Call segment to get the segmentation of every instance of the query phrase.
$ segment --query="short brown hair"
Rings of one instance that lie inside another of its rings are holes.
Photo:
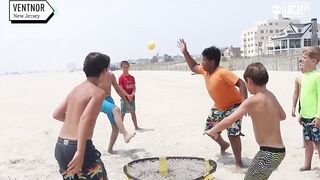
[[[316,59],[317,63],[319,63],[320,61],[320,47],[310,47],[308,48],[307,48],[303,50],[303,54],[305,54],[312,59]]]
[[[254,62],[256,63],[250,63],[252,64],[248,65],[245,71],[243,76],[245,80],[248,78],[252,79],[253,83],[256,85],[261,86],[267,84],[269,78],[268,73],[266,69],[263,64],[259,62]]]
[[[121,67],[126,64],[129,66],[129,62],[124,60],[124,62],[123,60],[120,64]]]
[[[83,71],[85,72],[87,78],[88,77],[97,77],[102,73],[104,69],[108,68],[110,64],[110,57],[107,55],[97,52],[91,52],[86,56],[83,67]]]

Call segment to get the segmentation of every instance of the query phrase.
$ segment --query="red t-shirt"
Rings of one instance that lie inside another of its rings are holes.
[[[126,75],[122,74],[119,78],[119,83],[118,81],[119,86],[123,88],[128,94],[130,94],[134,91],[135,87],[135,79],[132,75],[128,74],[130,75]]]

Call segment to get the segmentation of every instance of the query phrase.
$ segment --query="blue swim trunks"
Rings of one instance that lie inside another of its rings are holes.
[[[111,124],[115,124],[115,121],[114,116],[112,112],[112,110],[116,107],[114,101],[111,96],[107,96],[103,102],[101,108],[100,107],[100,112],[102,112],[106,114],[107,114],[109,120]]]

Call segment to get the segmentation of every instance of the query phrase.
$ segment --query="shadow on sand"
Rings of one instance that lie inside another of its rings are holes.
[[[146,158],[151,157],[151,154],[144,149],[140,148],[138,149],[134,149],[118,150],[114,150],[112,154],[121,156],[121,157],[125,158],[129,158],[133,160],[139,159],[142,158]]]
[[[142,128],[138,130],[135,131],[141,133],[151,131],[155,131],[155,129],[149,128]]]
[[[222,164],[225,165],[235,165],[235,160],[233,154],[231,153],[226,152],[225,154],[221,155],[219,153],[218,157],[217,162]],[[244,168],[248,168],[251,163],[252,159],[246,157],[242,157],[243,165],[244,163]]]

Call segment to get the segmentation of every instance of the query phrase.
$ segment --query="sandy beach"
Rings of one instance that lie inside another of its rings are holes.
[[[219,180],[236,180],[244,178],[246,168],[241,170],[235,169],[231,147],[227,151],[227,155],[221,157],[219,146],[208,137],[202,135],[207,115],[213,103],[207,92],[202,75],[191,75],[191,72],[162,71],[131,71],[131,75],[135,76],[137,85],[136,100],[138,123],[146,131],[138,132],[129,144],[125,144],[120,135],[114,148],[116,154],[111,155],[106,152],[111,130],[110,124],[105,114],[101,113],[98,117],[94,134],[93,141],[96,147],[102,154],[102,159],[106,167],[109,179],[114,180],[124,179],[123,166],[130,161],[141,158],[160,156],[194,156],[212,159],[219,165],[213,176]],[[84,72],[52,72],[48,73],[14,75],[6,75],[0,76],[0,113],[1,117],[0,126],[0,180],[34,180],[39,179],[54,180],[61,179],[58,169],[58,165],[54,157],[54,148],[62,123],[53,119],[52,114],[53,110],[63,99],[73,87],[85,79]],[[318,154],[314,154],[311,171],[299,172],[299,168],[303,165],[304,157],[304,150],[302,146],[302,129],[296,118],[291,117],[291,108],[294,79],[300,72],[282,72],[270,71],[268,89],[274,93],[285,110],[288,118],[281,123],[282,137],[287,151],[285,159],[276,171],[270,176],[272,180],[288,179],[292,180],[297,179],[319,179],[318,173],[320,165]],[[245,165],[248,166],[259,148],[254,137],[250,117],[244,117],[242,125],[245,136],[242,139],[242,154]],[[134,127],[129,114],[125,118],[125,125],[129,131],[133,131]],[[112,94],[115,101],[119,107],[120,101],[118,96],[113,90]],[[235,71],[241,78],[244,71]],[[116,78],[120,76],[120,71],[115,71]],[[225,131],[222,136],[227,139]]]

